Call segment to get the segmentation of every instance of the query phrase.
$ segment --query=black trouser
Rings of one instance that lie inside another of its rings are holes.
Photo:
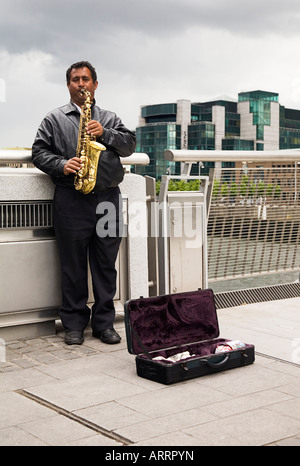
[[[56,187],[54,202],[54,224],[61,264],[62,304],[59,313],[62,323],[66,330],[74,330],[83,331],[89,322],[90,316],[90,310],[87,305],[88,295],[88,259],[90,267],[93,287],[94,301],[91,323],[93,330],[98,331],[108,328],[112,328],[115,315],[115,310],[113,301],[116,291],[116,274],[115,264],[121,240],[122,228],[121,196],[119,188],[115,188],[85,195],[75,189]],[[108,226],[110,236],[102,232]],[[97,206],[102,213],[96,213]],[[108,210],[104,208],[112,206]],[[97,223],[99,227],[96,231]]]

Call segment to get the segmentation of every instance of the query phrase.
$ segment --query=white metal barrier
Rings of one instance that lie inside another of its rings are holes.
[[[208,177],[199,177],[185,176],[181,177],[163,176],[158,199],[159,229],[158,241],[159,263],[159,294],[175,293],[194,290],[200,288],[207,288],[207,221],[206,217],[207,207]],[[186,181],[199,180],[199,191],[168,191],[169,184],[172,179],[180,179]]]
[[[252,278],[274,274],[295,272],[296,277],[300,269],[300,149],[260,151],[195,151],[183,150],[165,151],[166,160],[181,162],[190,167],[191,163],[204,162],[218,162],[218,167],[211,170],[210,178],[211,199],[208,218],[208,249],[207,253],[208,277],[210,283],[230,279]],[[221,168],[221,162],[240,162],[240,168]],[[263,162],[269,162],[268,168],[263,166]]]

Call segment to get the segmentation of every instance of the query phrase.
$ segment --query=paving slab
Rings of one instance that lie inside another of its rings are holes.
[[[27,432],[26,432],[18,426],[11,427],[7,427],[0,430],[0,446],[12,446],[16,447],[21,446],[46,446],[49,444],[42,441],[38,438]]]
[[[56,414],[41,420],[37,420],[20,424],[18,427],[47,444],[53,446],[66,446],[70,444],[80,443],[81,440],[85,441],[95,436],[95,433],[90,429],[85,426],[66,417]],[[114,441],[112,444],[121,446],[121,444]]]
[[[248,305],[218,311],[218,315],[221,337],[239,339],[256,345],[256,359],[255,364],[167,386],[137,376],[134,356],[127,351],[123,318],[119,318],[116,326],[123,339],[120,345],[106,345],[92,337],[90,329],[86,331],[84,344],[79,347],[69,347],[64,344],[62,330],[58,323],[56,335],[25,340],[9,342],[6,349],[6,361],[0,364],[0,445],[31,446],[49,445],[100,446],[107,448],[118,448],[124,445],[168,447],[214,445],[274,445],[287,446],[300,445],[300,298]]]
[[[218,317],[220,332],[225,338],[236,339],[255,344],[256,351],[269,356],[298,364],[300,364],[300,297],[283,300],[249,304],[227,309],[222,309],[218,310]]]
[[[79,375],[64,381],[58,381],[27,388],[28,392],[53,404],[61,407],[67,410],[72,411],[91,406],[96,406],[99,402],[103,403],[117,399],[125,395],[123,393],[134,397],[146,391],[133,383],[129,383],[104,374],[100,375]]]
[[[53,412],[45,407],[26,398],[14,392],[7,392],[0,395],[1,416],[0,417],[0,428],[12,427],[21,424],[25,420],[30,421],[53,416]]]
[[[299,434],[300,424],[300,420],[296,420],[284,415],[272,412],[267,409],[257,409],[240,414],[227,417],[220,425],[220,419],[202,425],[183,430],[184,433],[196,438],[202,445],[221,446],[258,446],[267,444],[277,440]]]

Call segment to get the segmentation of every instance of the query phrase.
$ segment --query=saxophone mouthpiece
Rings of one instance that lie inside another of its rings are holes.
[[[89,95],[90,97],[90,92],[86,89],[81,89],[79,92],[82,97],[85,96],[87,99]]]

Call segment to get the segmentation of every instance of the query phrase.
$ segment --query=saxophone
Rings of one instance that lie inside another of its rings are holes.
[[[86,97],[85,102],[82,108],[79,127],[78,141],[77,145],[76,156],[80,158],[82,162],[82,165],[80,169],[75,175],[74,181],[75,189],[82,192],[84,194],[88,194],[93,190],[96,183],[97,171],[99,158],[102,151],[106,150],[106,147],[96,141],[96,137],[88,134],[86,130],[86,125],[91,119],[91,105],[92,105],[90,92],[84,89],[82,92]]]

